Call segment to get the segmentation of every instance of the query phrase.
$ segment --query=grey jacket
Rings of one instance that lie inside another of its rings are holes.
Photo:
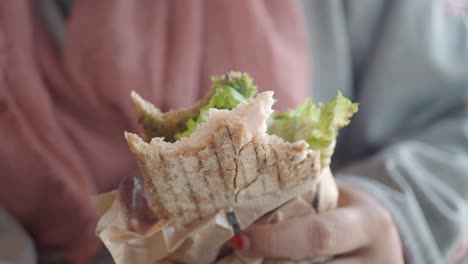
[[[337,177],[357,184],[369,191],[389,209],[399,229],[410,263],[447,263],[463,252],[463,240],[467,238],[468,211],[468,33],[467,18],[449,11],[445,0],[353,0],[302,1],[310,36],[313,86],[316,100],[327,100],[339,90],[360,103],[360,111],[348,127],[341,135],[333,163]]]

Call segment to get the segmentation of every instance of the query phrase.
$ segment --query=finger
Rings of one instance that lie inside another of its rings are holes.
[[[361,190],[349,183],[341,181],[337,181],[337,185],[339,189],[339,193],[340,193],[338,201],[338,206],[339,208],[344,207],[348,207],[351,205],[356,204],[360,204],[368,201],[367,195]]]
[[[259,225],[253,225],[244,232],[248,238],[250,247],[248,251],[252,254],[267,257],[291,257],[295,259],[302,259],[310,257],[323,256],[328,256],[346,253],[361,248],[370,243],[370,238],[368,233],[369,221],[361,211],[354,208],[346,208],[324,213],[319,215],[313,214],[301,218],[289,219],[275,224]]]
[[[325,262],[324,264],[356,264],[369,263],[369,259],[368,261],[364,256],[356,255],[358,256],[351,256],[335,258],[331,260]]]

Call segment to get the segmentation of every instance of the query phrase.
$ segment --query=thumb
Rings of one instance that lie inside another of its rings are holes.
[[[299,260],[313,257],[328,256],[346,253],[360,248],[369,243],[369,234],[368,229],[371,225],[367,216],[360,211],[353,208],[342,208],[321,214],[310,214],[304,217],[294,218],[273,224],[257,225],[253,225],[243,232],[248,240],[248,247],[243,251],[249,254],[266,257],[279,258],[288,258]]]

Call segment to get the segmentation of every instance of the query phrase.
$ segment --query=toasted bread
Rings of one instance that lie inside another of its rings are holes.
[[[319,153],[308,149],[308,144],[304,141],[289,143],[276,136],[266,134],[266,120],[272,112],[271,107],[273,103],[272,92],[265,92],[256,96],[250,104],[241,104],[231,111],[211,109],[207,122],[200,125],[193,134],[174,143],[166,142],[162,137],[154,137],[149,144],[135,134],[128,133],[124,134],[131,150],[135,156],[147,187],[151,192],[153,209],[157,217],[165,219],[173,219],[178,226],[186,226],[240,201],[247,200],[299,184],[305,180],[318,177],[320,169]]]

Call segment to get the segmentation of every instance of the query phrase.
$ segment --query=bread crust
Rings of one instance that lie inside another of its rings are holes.
[[[243,105],[232,111],[219,111],[222,115],[215,116],[211,114],[207,121],[191,136],[175,143],[166,142],[163,138],[153,138],[149,144],[135,134],[125,133],[128,144],[137,161],[146,186],[151,193],[153,210],[159,218],[174,220],[177,226],[187,226],[238,202],[251,199],[296,185],[319,176],[320,167],[319,152],[308,150],[308,144],[304,141],[289,143],[278,137],[266,135],[264,131],[253,131],[249,115],[258,115],[263,111],[268,111],[272,108],[258,96],[250,105]],[[260,117],[266,130],[265,119],[269,114]],[[273,100],[270,95],[263,95],[263,100]]]
[[[178,133],[186,130],[187,128],[186,124],[188,120],[196,117],[200,111],[200,109],[208,103],[215,91],[215,87],[212,86],[208,94],[201,100],[196,103],[193,107],[179,110],[171,110],[165,113],[162,112],[151,103],[143,99],[139,94],[134,91],[131,92],[131,98],[137,114],[138,122],[142,128],[144,137],[144,139],[148,142],[155,137],[162,137],[169,142],[175,142],[176,140],[174,136]]]

